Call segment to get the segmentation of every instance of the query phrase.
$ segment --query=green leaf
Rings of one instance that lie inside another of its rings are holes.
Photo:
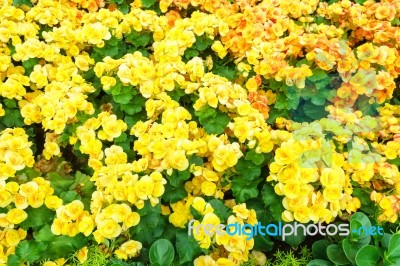
[[[91,182],[90,179],[91,177],[82,173],[79,171],[78,170],[75,174],[75,178],[74,182],[70,185],[68,190],[74,190],[78,185],[83,186],[86,184],[93,184],[92,180]]]
[[[74,183],[74,181],[71,176],[63,176],[58,173],[54,172],[50,172],[52,173],[48,173],[46,177],[50,182],[51,187],[54,189],[56,195],[57,193],[58,195],[64,191],[68,191],[70,186]]]
[[[159,239],[163,232],[165,227],[165,221],[161,214],[156,212],[152,212],[145,215],[141,216],[139,224],[137,226],[130,229],[130,233],[135,235],[135,240],[141,242],[144,246],[148,246],[153,243],[157,239]]]
[[[259,234],[257,234],[257,235],[253,237],[254,241],[254,245],[253,249],[256,250],[264,252],[268,252],[272,250],[274,246],[274,243],[268,235],[263,236]]]
[[[120,93],[122,94],[114,95],[113,98],[116,103],[118,103],[124,105],[129,104],[132,99],[134,96],[132,93],[128,93],[124,94]]]
[[[220,112],[215,118],[211,119],[207,119],[203,120],[204,125],[203,123],[202,125],[207,133],[210,134],[222,134],[229,123],[231,119],[228,114]]]
[[[357,243],[352,242],[347,238],[345,238],[342,243],[343,248],[344,252],[349,260],[354,264],[356,263],[356,257],[357,253],[362,247],[363,246],[357,245]]]
[[[188,60],[190,60],[190,59],[199,55],[199,52],[196,50],[192,48],[189,48],[185,50],[184,57],[185,58]]]
[[[130,128],[138,122],[138,121],[146,119],[147,116],[145,112],[141,111],[140,113],[137,113],[133,115],[125,115],[124,120],[124,121],[128,126],[128,128]]]
[[[10,266],[21,266],[19,265],[23,262],[22,261],[17,255],[13,254],[8,256],[7,265]]]
[[[75,191],[65,191],[60,194],[60,198],[63,200],[64,204],[70,203],[75,200],[79,200],[81,199],[77,192]]]
[[[117,83],[114,86],[110,87],[110,89],[104,92],[108,93],[107,94],[111,93],[113,95],[119,95],[121,92],[122,87],[122,83],[117,79]]]
[[[187,196],[187,192],[184,188],[183,186],[177,187],[172,186],[171,184],[167,183],[165,187],[165,191],[162,197],[166,202],[173,203],[177,202],[183,199]]]
[[[324,105],[327,99],[328,98],[324,97],[323,93],[320,94],[318,93],[312,97],[311,98],[311,103],[317,106],[322,106],[324,108],[325,106]],[[324,109],[324,113],[326,112]],[[303,109],[305,110],[304,106]]]
[[[327,91],[330,90],[329,86],[328,86],[331,82],[331,78],[325,78],[327,79],[323,79],[315,82],[314,84],[317,90],[319,91],[323,90]]]
[[[174,258],[175,254],[173,245],[172,244],[169,240],[165,239],[160,239],[155,242],[154,242],[150,248],[150,252],[149,253],[150,257],[150,261],[153,265],[153,263],[158,263],[162,266],[169,266],[172,262]]]
[[[193,235],[189,236],[186,230],[185,231],[181,231],[177,232],[176,237],[176,245],[175,245],[177,252],[179,256],[179,260],[180,264],[182,264],[186,262],[193,262],[195,258],[199,256],[201,253],[201,249],[198,244],[196,240],[194,239]]]
[[[281,93],[279,93],[276,98],[276,102],[275,103],[274,108],[281,110],[282,109],[289,109],[288,106],[288,100],[285,94]]]
[[[368,266],[374,266],[378,265],[378,262],[380,259],[379,251],[377,247],[370,245],[369,245],[362,247],[357,253],[355,260],[357,264],[357,265]]]
[[[107,263],[106,266],[145,266],[145,264],[141,262],[133,262],[129,263],[119,260],[115,258],[111,258]]]
[[[390,241],[392,235],[387,233],[384,233],[383,237],[380,240],[381,246],[386,249],[388,248]]]
[[[333,266],[334,264],[328,261],[320,259],[313,259],[315,260],[311,260],[307,265],[308,266]]]
[[[270,78],[272,79],[269,79],[269,87],[274,90],[277,90],[283,86],[287,86],[285,85],[280,81],[276,81],[274,78]]]
[[[138,113],[142,110],[145,105],[146,100],[144,97],[137,95],[133,98],[133,101],[128,103],[129,104],[122,104],[121,106],[121,110],[122,110],[128,114],[131,115]]]
[[[130,5],[127,3],[123,3],[119,5],[118,6],[118,10],[122,12],[125,15],[129,13],[130,11]]]
[[[301,60],[296,63],[296,67],[302,67],[300,66],[304,64],[306,65],[311,66],[312,62],[307,60],[306,58],[305,58]]]
[[[232,214],[232,211],[227,207],[224,204],[221,200],[215,199],[213,199],[208,202],[213,208],[215,214],[219,217],[221,221],[227,221],[228,217]]]
[[[362,112],[363,116],[368,116],[366,115],[374,116],[378,114],[378,112],[377,110],[379,106],[380,105],[376,103],[370,104],[369,102],[370,98],[364,95],[360,95],[357,99],[356,104],[356,108]]]
[[[36,231],[33,232],[34,239],[38,241],[49,242],[51,242],[56,236],[52,233],[51,228],[49,224],[45,224],[40,230]]]
[[[376,209],[376,207],[370,198],[370,192],[364,188],[363,189],[359,188],[355,188],[353,191],[353,196],[359,198],[359,199],[361,203],[361,208],[360,208],[362,211],[372,215],[375,213]]]
[[[148,8],[152,6],[156,1],[157,0],[142,0],[142,5],[146,8]]]
[[[288,119],[289,117],[288,110],[284,109],[280,110],[281,109],[271,108],[270,112],[269,113],[269,118],[267,119],[267,123],[270,124],[274,124],[276,119],[276,118],[281,117],[286,118]]]
[[[259,192],[257,187],[258,185],[261,181],[261,179],[256,179],[250,180],[243,178],[239,177],[235,177],[232,181],[232,191],[234,196],[238,203],[242,203],[251,198],[255,198],[258,196]]]
[[[264,161],[265,158],[263,154],[261,153],[255,153],[257,152],[250,150],[246,155],[245,159],[248,160],[252,161],[253,163],[257,165],[261,165]]]
[[[19,110],[17,109],[6,109],[5,116],[1,117],[0,121],[7,127],[9,128],[18,127],[22,127],[26,124],[24,124],[24,120],[21,115]]]
[[[195,46],[198,51],[203,51],[209,47],[213,42],[213,40],[209,39],[207,36],[203,35],[201,36],[196,36],[196,39]]]
[[[203,163],[203,158],[195,155],[191,155],[189,158],[189,164],[191,165],[193,164],[197,166],[202,166],[204,162]]]
[[[126,141],[128,137],[128,135],[124,132],[122,132],[120,136],[114,139],[114,142],[117,143],[122,143]]]
[[[160,214],[161,212],[161,204],[159,203],[157,204],[153,207],[150,203],[149,201],[145,201],[144,207],[142,209],[138,209],[137,211],[140,216],[144,216],[151,213],[155,213]]]
[[[39,62],[39,58],[31,58],[27,60],[22,62],[22,65],[25,69],[25,75],[29,76],[33,70],[34,66],[38,64]],[[30,2],[28,1],[22,1],[24,2]],[[23,3],[25,4],[27,3]]]
[[[26,229],[30,227],[33,228],[41,226],[49,222],[54,218],[55,214],[55,212],[49,209],[44,205],[42,205],[42,206],[38,208],[34,208],[30,207],[26,209],[25,210],[25,211],[28,215],[27,219],[20,224],[21,227]]]
[[[17,106],[17,102],[13,99],[4,99],[3,101],[6,107],[11,108],[16,108]]]
[[[356,241],[360,243],[359,244],[364,246],[369,244],[371,240],[371,236],[365,232],[365,230],[361,227],[368,228],[366,229],[371,228],[372,225],[369,219],[365,214],[360,212],[356,212],[351,216],[350,223],[350,238],[352,241]]]
[[[74,252],[79,249],[86,245],[89,239],[82,234],[80,233],[74,237],[62,236],[57,236],[49,245],[45,253],[42,257],[43,258],[53,259],[52,260],[63,257],[67,257]]]
[[[228,114],[222,112],[207,105],[198,111],[195,112],[196,116],[200,117],[199,118],[200,123],[208,134],[222,134],[227,126],[231,119]]]
[[[130,103],[126,104],[120,105],[122,111],[123,111],[130,115],[133,115],[142,111],[143,107],[139,105],[135,104],[131,104]]]
[[[317,106],[312,104],[308,102],[306,102],[302,107],[305,114],[309,117],[315,120],[318,120],[327,116],[328,114],[329,113],[325,110],[325,106]]]
[[[126,40],[127,40],[137,47],[143,47],[147,46],[152,39],[152,36],[150,32],[137,32],[133,30],[132,29],[131,33],[126,36]],[[155,3],[155,0],[148,0],[148,2],[152,2],[150,6]]]
[[[332,244],[331,242],[325,239],[323,239],[321,240],[315,241],[312,246],[312,249],[313,257],[319,259],[325,260],[329,260],[326,250],[329,245]]]
[[[400,234],[397,233],[392,235],[389,241],[389,244],[387,252],[385,255],[385,258],[389,261],[395,261],[400,260]]]
[[[400,26],[400,19],[398,18],[394,18],[391,22],[392,25],[396,26]]]
[[[232,80],[235,79],[238,74],[238,72],[236,66],[232,66],[226,65],[224,66],[216,65],[212,68],[212,72],[217,75],[227,78],[228,80]]]
[[[168,180],[169,179],[172,186],[177,187],[183,186],[184,181],[188,180],[190,177],[190,173],[189,168],[184,171],[180,171],[174,170],[171,176],[167,176]]]
[[[298,94],[297,97],[293,98],[288,98],[288,110],[293,110],[297,108],[300,102],[300,97]]]
[[[280,200],[279,199],[278,196],[275,192],[273,186],[272,187],[271,183],[265,183],[263,187],[261,192],[262,198],[263,201],[266,206],[268,206],[275,203]]]
[[[285,236],[285,240],[284,241],[294,248],[298,247],[305,239],[305,235],[304,230],[301,226],[298,231],[297,229],[297,234],[293,234]]]
[[[24,175],[26,175],[28,179],[32,179],[36,177],[40,176],[40,172],[39,172],[32,168],[26,168],[22,170]]]
[[[342,248],[336,244],[332,244],[327,247],[327,255],[330,260],[334,263],[338,265],[345,265],[350,263],[350,262],[347,258]]]
[[[248,159],[246,154],[246,158],[240,158],[235,166],[235,170],[240,174],[240,178],[244,179],[245,180],[251,180],[260,177],[261,171],[261,170],[260,166],[249,160]],[[252,157],[252,154],[248,156]]]
[[[328,78],[328,76],[326,72],[326,71],[323,70],[319,68],[316,68],[312,70],[313,75],[306,78],[309,80],[313,82],[319,81],[320,80]]]
[[[30,241],[24,240],[19,243],[15,250],[15,254],[22,260],[24,260],[28,262],[33,262],[37,260],[41,257],[42,252],[46,250],[47,246],[47,244],[43,242]]]
[[[102,58],[107,56],[114,57],[118,54],[119,48],[118,46],[114,46],[110,45],[108,43],[104,45],[105,46],[100,48],[96,47],[93,48],[94,54],[96,54]]]

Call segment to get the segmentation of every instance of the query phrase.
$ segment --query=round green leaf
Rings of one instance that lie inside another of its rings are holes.
[[[378,261],[379,261],[381,257],[380,258],[379,252],[377,247],[370,245],[369,245],[362,247],[357,253],[355,259],[357,265],[361,266],[373,266],[378,265]]]
[[[325,239],[321,240],[319,240],[313,243],[312,248],[313,257],[318,259],[327,260],[329,259],[326,252],[327,248],[331,243],[331,242]]]
[[[371,223],[369,219],[364,213],[360,212],[355,212],[351,217],[351,221],[358,221],[361,225],[362,226],[368,227],[368,228],[372,226]]]
[[[355,259],[357,252],[363,247],[353,242],[352,243],[349,239],[345,238],[342,243],[344,252],[348,259],[354,264],[356,263]]]
[[[338,265],[345,265],[350,263],[350,262],[346,256],[342,248],[336,244],[332,244],[327,247],[327,255],[330,260],[334,263]]]
[[[334,264],[325,260],[320,259],[316,259],[311,261],[306,265],[309,266],[330,266],[334,265]]]
[[[369,219],[364,213],[358,212],[354,214],[353,214],[350,221],[350,229],[351,239],[359,243],[356,244],[364,246],[369,244],[371,240],[371,236],[368,234],[366,234],[365,230],[359,228],[364,227],[368,229],[371,228],[372,225]],[[362,234],[358,234],[359,231]]]
[[[388,251],[385,257],[390,261],[393,262],[397,260],[400,260],[400,234],[393,234],[389,241]]]
[[[172,244],[169,240],[165,239],[160,239],[155,242],[154,242],[150,248],[150,262],[154,265],[167,266],[171,264],[174,258],[175,254],[174,248]]]

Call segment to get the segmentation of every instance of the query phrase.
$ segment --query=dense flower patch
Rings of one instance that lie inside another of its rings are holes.
[[[265,264],[266,254],[279,238],[258,235],[249,240],[245,235],[188,234],[187,224],[194,218],[196,224],[264,224],[281,222],[325,223],[353,221],[371,225],[367,217],[354,212],[362,212],[388,232],[395,232],[400,210],[400,101],[397,81],[400,73],[400,2],[396,0],[369,1],[267,0],[262,1],[166,0],[70,0],[4,0],[0,13],[0,264],[16,265],[36,263],[40,265],[88,264],[133,265],[240,265],[244,263]],[[327,253],[345,254],[346,262],[357,264],[364,255],[394,263],[400,256],[396,247],[400,239],[386,235],[381,248],[389,251],[380,255],[364,238],[350,254],[352,239],[337,240],[345,251],[328,247]],[[299,245],[305,237],[287,237],[286,242],[293,246]],[[108,261],[91,261],[100,252]],[[365,246],[365,250],[357,256],[354,252]]]

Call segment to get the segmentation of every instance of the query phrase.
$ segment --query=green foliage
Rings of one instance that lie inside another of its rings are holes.
[[[18,7],[20,7],[24,5],[31,7],[33,6],[31,2],[28,0],[13,0],[13,6]]]
[[[127,49],[127,45],[125,43],[121,43],[115,36],[112,36],[109,40],[105,41],[105,42],[104,46],[100,48],[96,46],[93,47],[93,52],[89,55],[97,62],[102,61],[103,58],[107,56],[112,57],[110,58],[116,59],[120,58],[125,54]]]
[[[168,184],[165,185],[165,191],[162,197],[166,202],[173,203],[177,202],[184,199],[187,195],[187,192],[184,187],[180,186],[181,187],[175,187],[168,183]]]
[[[150,8],[156,1],[157,0],[140,0],[142,1],[142,5],[146,8]]]
[[[126,40],[134,46],[137,47],[145,47],[153,40],[151,32],[138,32],[134,30],[130,30],[132,31],[127,35],[126,36]],[[153,4],[155,2],[154,0]]]
[[[380,260],[380,256],[378,248],[376,246],[368,245],[363,247],[357,252],[355,260],[357,265],[369,266],[373,266],[377,265],[379,260]]]
[[[200,123],[208,134],[222,134],[227,126],[231,119],[228,114],[222,112],[217,109],[215,109],[208,105],[207,105],[200,109],[201,110],[195,112],[196,116],[198,116]]]
[[[46,244],[42,242],[30,241],[24,240],[19,243],[15,250],[15,255],[19,257],[20,262],[29,262],[27,263],[33,262],[41,257],[42,252],[46,250],[47,246]]]
[[[159,238],[160,238],[163,232],[165,226],[165,222],[161,214],[161,205],[157,204],[156,206],[152,207],[150,203],[146,202],[144,207],[138,211],[140,217],[140,221],[138,225],[134,227],[130,228],[130,233],[135,236],[135,240],[139,241],[145,245],[149,245]]]
[[[389,241],[389,244],[387,252],[385,252],[384,256],[385,260],[389,262],[390,263],[400,263],[400,234],[399,233],[392,235],[392,236]]]
[[[216,64],[214,67],[213,65],[212,72],[215,74],[228,79],[228,80],[232,80],[236,78],[237,77],[239,72],[238,71],[236,65],[229,64],[223,65],[225,64],[219,65],[221,64]]]
[[[246,154],[245,158],[246,160],[250,160],[251,161],[256,165],[260,165],[264,162],[266,157],[265,155],[261,153],[257,153],[254,151],[250,151]]]
[[[307,265],[355,265],[359,266],[380,265],[392,265],[400,262],[400,234],[389,234],[379,235],[384,232],[378,227],[372,227],[373,225],[368,217],[364,213],[358,212],[351,216],[350,223],[350,235],[337,243],[333,243],[327,240],[320,240],[313,243],[312,250],[314,259]],[[372,241],[371,235],[374,237]]]
[[[353,196],[359,198],[360,202],[361,202],[361,206],[360,210],[366,213],[371,215],[376,213],[377,209],[377,208],[370,198],[370,190],[372,189],[364,188],[354,188],[353,192]]]
[[[169,240],[165,239],[159,239],[151,245],[149,254],[150,256],[150,262],[154,265],[167,266],[171,265],[172,261],[174,260],[175,254],[174,248],[172,244]]]
[[[215,214],[219,217],[221,221],[227,221],[228,218],[231,214],[232,216],[232,210],[227,207],[226,207],[222,201],[217,199],[213,199],[208,202],[213,208]]]
[[[183,185],[184,181],[188,180],[190,177],[190,173],[189,169],[184,170],[186,171],[180,171],[174,170],[171,176],[167,177],[170,181],[170,184],[176,187],[179,187]]]
[[[187,232],[187,230],[185,230],[177,232],[176,237],[176,242],[175,244],[176,250],[179,256],[179,263],[182,264],[187,262],[191,262],[197,257],[201,254],[201,249],[198,244],[196,240],[194,239],[193,235],[189,236]]]
[[[211,46],[214,41],[206,36],[204,35],[200,36],[196,36],[196,41],[194,45],[194,48],[199,51],[203,51],[209,47]]]
[[[62,236],[57,236],[50,242],[48,246],[45,254],[43,254],[42,258],[45,259],[51,259],[53,260],[59,258],[66,257],[72,254],[77,250],[78,250],[83,247],[88,243],[89,239],[82,234],[80,233],[74,237]]]
[[[311,259],[311,252],[306,246],[302,247],[298,255],[295,255],[292,250],[284,251],[283,251],[279,249],[273,254],[274,259],[268,258],[266,265],[267,266],[302,266],[309,265],[311,264],[307,264]],[[322,266],[324,264],[318,264]]]
[[[245,159],[241,158],[236,165],[235,168],[238,175],[233,178],[232,183],[232,190],[233,194],[238,202],[244,202],[251,198],[255,198],[259,195],[259,190],[257,187],[261,180],[259,176],[261,172],[261,166],[255,164],[249,159]]]
[[[261,193],[263,202],[269,209],[271,213],[274,220],[277,221],[282,221],[281,213],[285,210],[282,204],[282,197],[278,196],[275,192],[273,186],[269,183],[265,183],[263,187]]]
[[[34,228],[39,227],[49,222],[54,218],[55,214],[55,212],[49,209],[45,206],[43,205],[42,207],[36,208],[28,207],[25,211],[28,215],[27,219],[20,224],[21,228],[28,229],[29,227]]]

